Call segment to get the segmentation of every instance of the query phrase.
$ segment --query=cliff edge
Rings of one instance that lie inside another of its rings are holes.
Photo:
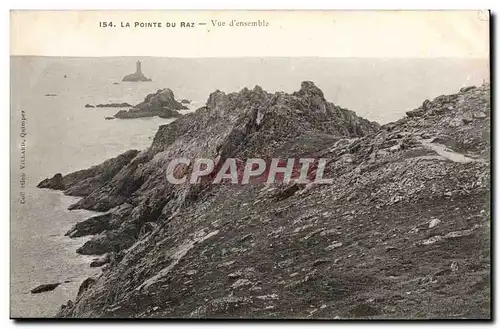
[[[84,254],[107,254],[110,259],[100,276],[85,284],[75,301],[62,306],[59,317],[326,318],[416,319],[421,318],[490,318],[490,85],[466,88],[457,93],[428,100],[401,120],[382,126],[359,117],[353,112],[326,101],[321,90],[311,82],[303,82],[299,91],[289,94],[280,92],[271,94],[258,87],[228,94],[218,91],[211,94],[203,108],[160,127],[150,148],[137,154],[127,153],[79,174],[57,175],[39,186],[64,190],[66,194],[84,196],[71,209],[81,208],[108,212],[77,224],[68,234],[76,236],[95,235],[77,251]],[[333,184],[223,184],[171,185],[165,178],[166,165],[175,157],[198,158],[305,157],[329,159],[324,173],[334,179]]]

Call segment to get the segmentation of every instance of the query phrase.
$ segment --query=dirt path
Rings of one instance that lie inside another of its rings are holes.
[[[425,140],[420,140],[421,143],[426,147],[436,152],[438,155],[454,162],[462,163],[475,162],[481,162],[481,160],[468,157],[460,153],[455,152],[449,149],[444,145],[437,143],[433,143],[429,141]]]

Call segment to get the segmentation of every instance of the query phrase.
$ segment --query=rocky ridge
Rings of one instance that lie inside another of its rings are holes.
[[[59,315],[63,317],[214,317],[277,318],[489,318],[490,294],[489,171],[490,85],[463,89],[458,94],[441,96],[408,113],[404,119],[381,127],[325,100],[322,91],[310,82],[304,82],[298,92],[269,94],[258,87],[228,94],[218,91],[211,94],[205,107],[160,128],[150,148],[142,152],[132,151],[87,170],[42,181],[39,186],[64,190],[66,194],[84,197],[70,208],[81,208],[108,212],[77,224],[67,235],[74,236],[95,235],[77,252],[106,255],[107,262],[101,275],[80,293],[76,301],[64,306]],[[299,184],[253,185],[170,185],[164,177],[166,165],[173,157],[244,158],[257,157],[321,157],[330,159],[325,174],[335,179],[332,185]]]

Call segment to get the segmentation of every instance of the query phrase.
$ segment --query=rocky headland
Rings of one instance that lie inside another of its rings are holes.
[[[210,94],[205,107],[160,127],[150,147],[142,152],[132,150],[91,168],[66,175],[58,174],[41,182],[38,187],[63,190],[65,194],[83,197],[69,209],[86,209],[106,212],[75,225],[67,234],[71,237],[94,235],[77,253],[101,255],[93,266],[103,266],[102,274],[83,282],[76,299],[61,307],[58,317],[279,318],[353,319],[490,318],[490,85],[464,88],[460,92],[427,100],[400,120],[382,126],[359,117],[353,112],[326,101],[322,91],[311,82],[303,82],[299,91],[289,94],[281,92],[271,94],[258,87],[228,94],[218,91]],[[172,185],[165,179],[165,169],[170,160],[177,157],[196,158],[307,157],[329,159],[324,175],[335,179],[333,184],[277,184],[273,185],[189,184]]]

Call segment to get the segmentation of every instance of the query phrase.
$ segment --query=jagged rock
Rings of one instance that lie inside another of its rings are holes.
[[[476,88],[476,86],[466,86],[468,87],[464,87],[459,90],[461,91],[459,92],[464,93],[471,90]]]
[[[124,229],[119,231],[105,231],[95,236],[90,240],[76,250],[77,254],[88,255],[102,255],[109,252],[117,252],[123,249],[129,248],[135,241],[137,234],[134,230],[134,228],[128,228],[128,230]]]
[[[116,118],[113,117],[105,117],[105,120],[112,120]]]
[[[140,232],[138,237],[141,238],[152,232],[157,227],[157,223],[153,222],[146,222],[141,228]]]
[[[90,235],[98,234],[104,231],[109,229],[111,226],[110,221],[112,214],[107,212],[106,214],[94,216],[87,219],[74,225],[65,235],[66,235],[72,238],[85,236]]]
[[[86,104],[85,107],[86,108],[95,108],[95,106],[90,104]]]
[[[161,114],[157,115],[161,118],[177,118],[181,116],[181,114],[174,110],[169,109],[167,108],[163,108]]]
[[[60,310],[62,311],[66,309],[67,308],[71,308],[75,305],[74,304],[71,300],[67,300],[69,301],[65,304],[61,305],[61,306]]]
[[[147,95],[145,99],[142,103],[136,105],[128,111],[122,110],[115,114],[115,118],[127,119],[158,116],[164,118],[176,118],[182,115],[176,111],[186,109],[188,108],[176,101],[173,93],[170,89],[166,88],[157,91],[156,93]]]
[[[452,314],[461,318],[489,316],[489,284],[477,285],[488,271],[490,262],[489,202],[489,139],[489,84],[452,95],[443,95],[424,103],[417,116],[407,116],[383,127],[359,117],[353,112],[326,101],[325,96],[312,82],[304,82],[296,93],[268,93],[258,86],[235,93],[215,92],[209,95],[206,106],[159,128],[150,147],[125,164],[109,181],[93,185],[92,191],[78,203],[78,208],[110,210],[109,226],[82,247],[80,253],[110,253],[111,262],[99,278],[72,306],[64,308],[59,315],[65,317],[109,317],[142,316],[159,305],[169,305],[155,310],[154,317],[257,317],[304,318],[310,316],[308,304],[314,306],[314,318],[332,318],[331,309],[342,317],[437,318]],[[328,158],[323,176],[334,179],[332,184],[309,184],[297,192],[290,185],[236,184],[210,184],[210,177],[197,184],[169,184],[165,178],[165,169],[170,159],[181,156],[191,158],[292,158],[297,157]],[[430,276],[451,260],[460,263],[460,275],[443,274],[437,281]],[[474,111],[485,112],[486,118],[463,124],[462,118],[471,117]],[[269,300],[255,295],[261,290],[274,297],[270,309]],[[442,223],[430,229],[428,219],[439,218]],[[408,298],[406,292],[411,292],[411,304],[399,302]],[[457,127],[449,123],[456,119],[462,122]],[[287,196],[277,201],[277,195]]]
[[[192,102],[186,99],[183,99],[179,102],[182,104],[189,104]]]
[[[61,284],[60,282],[58,283],[42,284],[31,290],[32,295],[33,294],[36,294],[53,290]]]
[[[77,296],[78,297],[92,286],[96,281],[94,278],[88,277],[90,278],[85,279],[80,286],[78,291]],[[72,305],[71,299],[66,306],[65,304],[65,307],[72,307],[71,303]]]
[[[64,194],[75,196],[87,196],[98,187],[102,186],[108,182],[138,154],[138,150],[130,150],[114,158],[108,160],[101,164],[88,169],[82,170],[63,176],[59,173],[49,179],[45,179],[36,186],[39,188],[46,188],[58,190],[64,190]]]
[[[56,173],[52,178],[48,179],[48,178],[41,181],[37,186],[39,188],[47,188],[57,190],[63,190],[65,189],[65,185],[63,181],[63,177],[61,173]]]
[[[90,264],[90,267],[100,267],[110,262],[111,258],[110,258],[109,254],[104,254],[102,257],[94,258]]]

